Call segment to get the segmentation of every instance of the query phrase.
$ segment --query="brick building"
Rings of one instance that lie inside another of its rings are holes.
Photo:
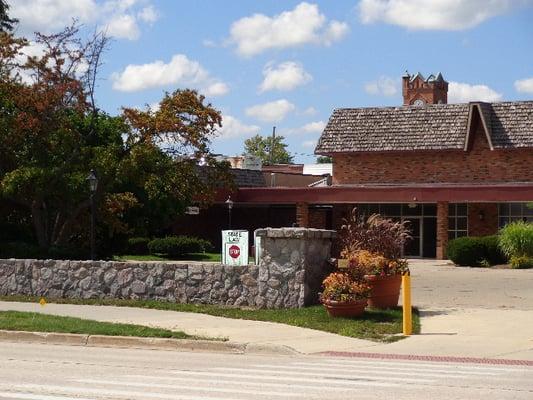
[[[448,84],[440,74],[425,79],[420,73],[413,76],[406,74],[403,78],[404,105],[397,107],[367,108],[346,108],[334,110],[315,150],[316,154],[330,156],[333,160],[332,185],[325,187],[271,187],[241,188],[232,198],[243,208],[254,205],[265,204],[295,208],[294,218],[300,226],[306,226],[337,229],[352,207],[357,207],[360,213],[370,214],[376,212],[396,219],[409,221],[414,239],[405,250],[406,256],[443,258],[448,240],[456,237],[494,234],[507,222],[519,219],[533,221],[533,210],[527,204],[533,201],[533,101],[487,103],[447,104]]]

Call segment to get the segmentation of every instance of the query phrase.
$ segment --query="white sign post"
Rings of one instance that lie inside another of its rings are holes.
[[[226,265],[233,265],[235,266],[248,264],[248,231],[244,230],[226,230],[222,232],[222,263]]]

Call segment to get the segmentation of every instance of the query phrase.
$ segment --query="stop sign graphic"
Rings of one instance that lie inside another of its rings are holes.
[[[237,258],[240,256],[240,250],[239,246],[235,245],[233,245],[229,247],[229,254],[232,258],[236,259]]]

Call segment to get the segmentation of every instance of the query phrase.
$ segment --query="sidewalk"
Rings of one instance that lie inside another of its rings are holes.
[[[43,307],[38,304],[28,303],[0,302],[0,310],[28,311],[112,322],[131,323],[184,331],[189,334],[228,338],[231,342],[251,344],[258,346],[284,346],[305,354],[330,351],[343,352],[366,352],[386,354],[430,355],[439,356],[478,357],[533,360],[533,312],[526,310],[507,310],[500,312],[484,309],[435,309],[422,311],[422,334],[413,336],[395,343],[384,344],[341,336],[324,332],[273,323],[222,318],[202,314],[120,307],[58,304],[48,304]]]
[[[421,311],[422,332],[395,343],[385,344],[345,337],[329,333],[275,323],[230,319],[201,314],[134,308],[103,306],[48,304],[43,307],[38,304],[26,303],[0,302],[0,310],[30,311],[111,322],[131,323],[183,331],[189,334],[204,336],[226,338],[233,342],[261,346],[288,347],[304,354],[332,351],[339,352],[364,352],[392,354],[498,358],[507,359],[533,360],[533,270],[505,270],[458,268],[441,261],[429,260],[411,260],[410,264],[412,273],[413,293],[413,302]]]

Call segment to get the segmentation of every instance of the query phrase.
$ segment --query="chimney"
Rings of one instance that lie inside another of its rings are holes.
[[[406,71],[402,78],[403,105],[408,106],[423,106],[427,104],[447,104],[448,81],[445,81],[441,73],[434,75],[433,74],[426,78],[419,72],[415,75],[411,75]]]

